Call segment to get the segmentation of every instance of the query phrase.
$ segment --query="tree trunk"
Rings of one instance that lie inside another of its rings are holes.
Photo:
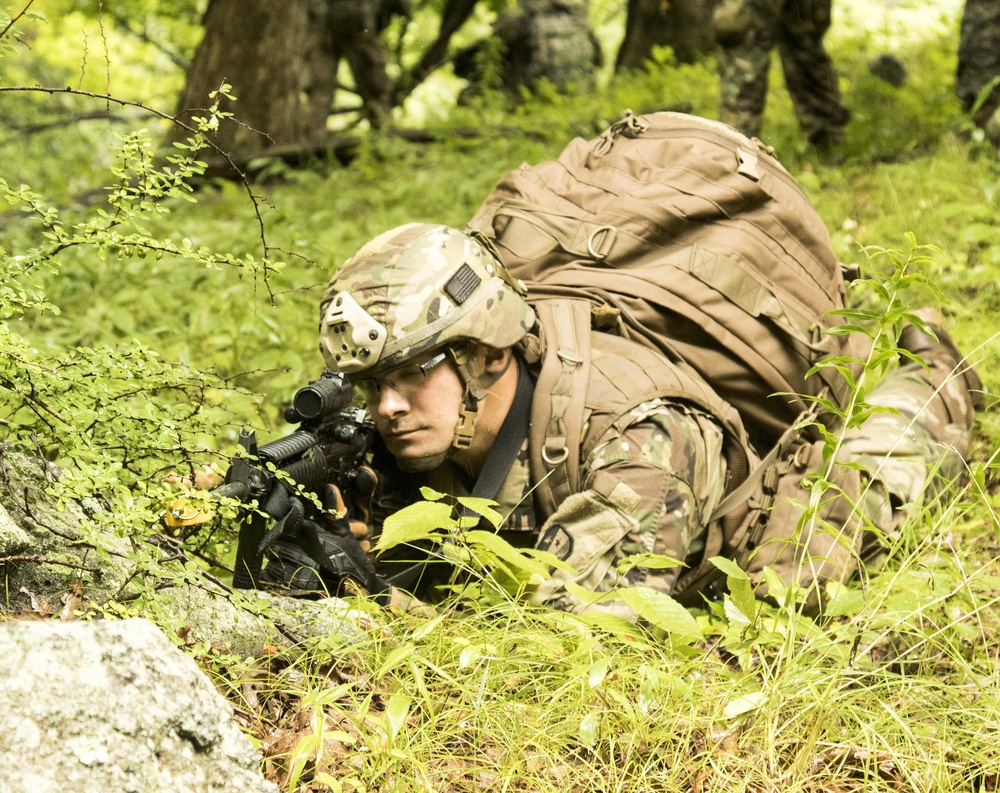
[[[336,83],[337,62],[328,44],[326,20],[315,15],[324,12],[323,4],[300,0],[276,3],[265,0],[210,0],[204,19],[205,34],[188,71],[186,84],[177,115],[186,122],[212,104],[209,94],[228,82],[237,101],[221,100],[220,109],[235,113],[235,119],[222,122],[213,140],[225,151],[244,157],[273,146],[308,145],[325,136],[326,123]],[[187,132],[175,126],[168,140],[186,139]]]
[[[714,45],[711,16],[717,0],[629,0],[628,4],[625,37],[617,55],[616,72],[628,69],[643,69],[652,52],[654,46],[670,46],[679,62],[690,63],[713,49]]]

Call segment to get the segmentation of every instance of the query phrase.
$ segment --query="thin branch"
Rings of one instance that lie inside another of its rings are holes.
[[[9,128],[19,133],[26,134],[34,134],[52,129],[60,128],[87,121],[97,120],[115,122],[130,122],[153,117],[153,113],[148,113],[131,116],[110,114],[105,111],[101,111],[60,118],[52,121],[34,124],[5,123]]]
[[[21,396],[29,401],[45,412],[57,419],[68,426],[72,426],[72,423],[64,417],[57,411],[50,407],[43,401],[32,393],[21,393]],[[4,378],[0,378],[0,386],[19,394],[14,383],[8,379]]]
[[[12,562],[32,562],[46,564],[59,565],[92,573],[98,573],[102,571],[97,568],[85,567],[79,562],[69,562],[51,557],[34,554],[19,554],[0,557],[0,565]]]
[[[177,116],[162,112],[140,102],[121,99],[108,94],[102,94],[68,87],[63,88],[40,86],[0,86],[0,92],[45,93],[50,95],[63,94],[79,96],[104,101],[109,104],[114,103],[123,107],[134,107],[177,125],[192,135],[197,135],[199,131],[194,127],[180,120]],[[229,154],[214,142],[206,139],[205,144],[223,159],[237,175],[253,206],[259,230],[259,235],[265,260],[271,250],[266,239],[264,221],[260,212],[260,203],[246,175],[236,164]],[[270,294],[270,285],[265,267],[264,280]]]
[[[0,38],[1,40],[17,22],[20,18],[24,16],[35,0],[28,0],[28,2],[24,8],[15,16],[9,22],[0,33]]]

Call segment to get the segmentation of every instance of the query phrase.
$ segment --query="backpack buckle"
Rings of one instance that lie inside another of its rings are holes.
[[[590,235],[587,240],[587,250],[589,254],[594,260],[601,261],[607,258],[613,247],[617,232],[616,227],[609,225],[603,225],[595,229]]]
[[[560,449],[556,449],[552,455],[550,455],[548,446],[543,447],[541,454],[543,460],[549,468],[554,468],[567,460],[569,453],[568,447],[564,446]]]
[[[760,174],[758,170],[758,158],[756,154],[745,150],[741,147],[737,149],[738,166],[737,172],[755,182],[760,181]]]

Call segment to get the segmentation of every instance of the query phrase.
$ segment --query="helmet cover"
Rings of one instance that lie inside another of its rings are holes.
[[[329,284],[321,304],[320,344],[328,368],[348,374],[368,370],[377,375],[429,350],[452,342],[469,341],[496,348],[511,347],[522,339],[535,322],[535,314],[523,297],[524,289],[483,245],[467,234],[441,225],[409,224],[389,230],[365,245],[341,267]]]

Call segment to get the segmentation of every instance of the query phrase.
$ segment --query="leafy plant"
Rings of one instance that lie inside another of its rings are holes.
[[[524,555],[468,530],[455,509],[467,506],[490,522],[489,506],[436,497],[398,520],[398,542],[429,536],[456,565],[456,592],[430,612],[392,613],[355,602],[356,638],[331,637],[241,662],[208,647],[187,647],[238,707],[238,718],[262,751],[265,773],[287,790],[314,790],[990,790],[1000,784],[997,657],[997,416],[988,412],[977,419],[979,449],[969,465],[968,485],[911,508],[890,557],[861,581],[830,585],[824,620],[811,618],[771,580],[781,606],[752,599],[746,573],[722,559],[727,595],[699,609],[677,611],[666,601],[631,593],[651,629],[606,618],[593,608],[578,615],[536,608],[520,599],[552,561]],[[165,501],[179,496],[182,486],[159,481],[170,470],[190,475],[231,447],[240,424],[283,435],[282,402],[323,365],[315,349],[316,304],[331,271],[366,240],[397,224],[421,219],[461,226],[501,174],[520,163],[552,158],[573,135],[594,136],[627,107],[642,111],[687,103],[695,112],[714,116],[717,87],[711,62],[619,78],[585,96],[536,97],[515,110],[488,98],[427,123],[434,141],[418,146],[390,138],[373,141],[358,164],[281,170],[275,182],[253,186],[205,183],[193,194],[171,174],[196,164],[158,160],[155,119],[133,118],[23,132],[10,119],[42,124],[55,120],[18,94],[3,92],[0,145],[7,209],[0,213],[0,304],[0,416],[5,439],[42,451],[65,467],[65,494],[99,493],[89,537],[96,543],[113,532],[134,539],[122,613],[153,603],[164,577],[197,581],[227,553],[229,537],[208,523],[162,540],[158,521]],[[847,423],[865,415],[874,379],[892,360],[901,322],[934,293],[918,276],[950,297],[953,335],[974,356],[991,391],[998,387],[993,361],[1000,278],[1000,176],[990,153],[963,138],[966,126],[951,95],[954,37],[893,44],[911,72],[907,88],[892,91],[868,75],[865,64],[882,39],[850,30],[830,43],[854,117],[842,150],[824,158],[803,145],[784,92],[771,91],[765,134],[825,217],[839,258],[863,263],[873,296],[848,320],[874,339]],[[66,41],[76,17],[66,16],[65,27],[32,45],[33,66],[4,72],[7,82],[75,85],[80,73],[46,56]],[[82,90],[103,91],[101,55],[94,48]],[[939,246],[879,249],[908,231]],[[107,190],[89,192],[93,170],[114,166]],[[0,42],[22,65],[27,49],[7,35]],[[58,101],[106,105],[102,97],[59,94]]]

